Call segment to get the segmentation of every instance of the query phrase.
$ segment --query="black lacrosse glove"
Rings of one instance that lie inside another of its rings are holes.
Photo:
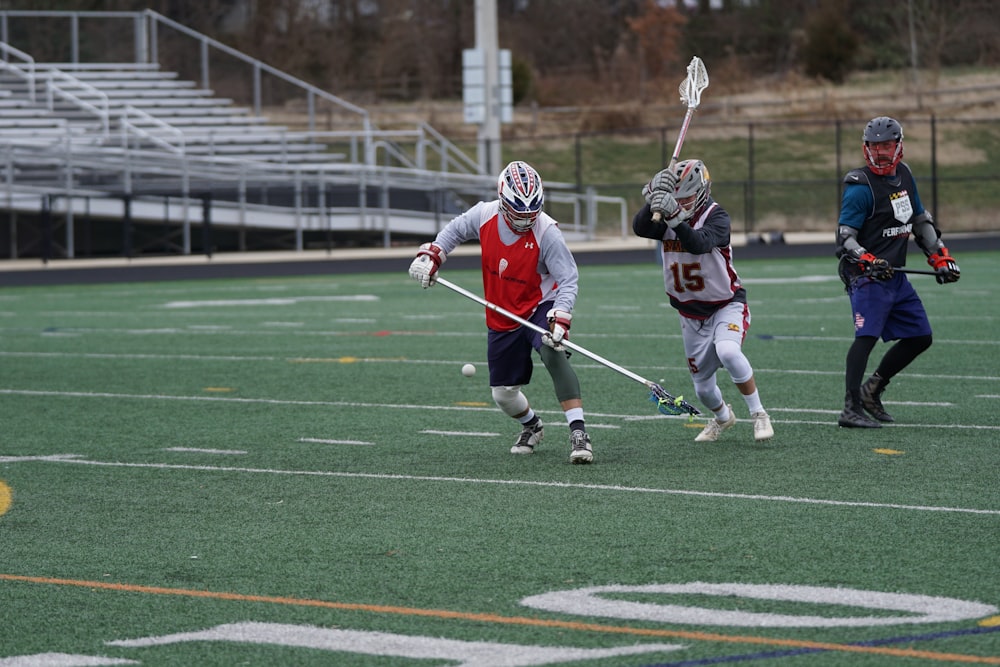
[[[894,272],[893,268],[886,259],[878,257],[869,252],[865,252],[858,258],[858,265],[862,270],[864,274],[877,280],[888,280],[892,278]]]

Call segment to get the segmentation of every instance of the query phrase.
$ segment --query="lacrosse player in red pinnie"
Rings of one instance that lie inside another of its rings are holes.
[[[721,367],[726,370],[742,396],[750,414],[755,442],[766,441],[773,437],[773,427],[760,399],[751,365],[741,348],[751,319],[745,291],[734,268],[730,234],[731,223],[729,215],[710,195],[711,180],[709,172],[701,160],[690,159],[658,172],[642,190],[647,204],[633,217],[633,231],[637,236],[657,240],[661,244],[665,287],[671,306],[678,311],[684,348],[695,391],[699,399],[715,416],[694,440],[698,442],[712,442],[737,422],[731,405],[726,403],[716,381],[716,373]],[[654,212],[663,216],[654,221]]]
[[[530,382],[533,369],[532,351],[537,351],[550,376],[570,430],[570,462],[582,464],[593,462],[592,441],[586,429],[579,382],[562,341],[567,340],[578,290],[578,268],[555,220],[542,211],[544,192],[541,178],[533,167],[519,160],[507,165],[498,177],[498,199],[479,203],[450,221],[432,242],[421,245],[408,273],[425,288],[435,285],[437,272],[449,253],[464,242],[478,238],[481,248],[481,265],[486,300],[548,331],[545,336],[487,307],[486,311],[489,380],[493,399],[501,411],[520,422],[522,431],[509,451],[514,454],[531,454],[543,438],[543,425],[520,388]]]
[[[923,304],[905,274],[893,269],[905,266],[910,234],[925,254],[939,284],[956,282],[960,277],[960,269],[942,241],[940,232],[932,217],[922,205],[913,176],[903,158],[903,133],[901,125],[893,118],[882,116],[871,120],[865,127],[862,144],[865,166],[846,173],[838,225],[836,254],[839,259],[839,273],[849,295],[854,322],[855,338],[847,353],[845,379],[846,391],[844,408],[837,423],[842,427],[875,428],[895,420],[884,408],[880,398],[891,380],[932,344],[932,332]],[[898,341],[888,349],[871,377],[862,384],[869,358],[880,336],[884,342]]]

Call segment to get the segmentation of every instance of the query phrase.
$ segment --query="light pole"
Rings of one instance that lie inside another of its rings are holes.
[[[501,127],[498,32],[497,0],[475,0],[475,32],[476,48],[482,52],[484,69],[483,74],[484,100],[485,104],[484,115],[478,131],[478,161],[481,169],[490,174],[498,174],[501,168]]]

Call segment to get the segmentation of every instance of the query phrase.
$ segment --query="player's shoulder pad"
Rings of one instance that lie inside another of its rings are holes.
[[[848,172],[844,177],[843,182],[849,184],[863,184],[868,185],[869,181],[868,176],[864,169],[855,169]]]

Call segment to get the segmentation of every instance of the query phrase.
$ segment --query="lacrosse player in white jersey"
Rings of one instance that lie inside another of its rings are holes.
[[[751,365],[741,348],[751,320],[745,291],[733,265],[729,214],[710,197],[711,175],[701,160],[689,159],[657,173],[643,189],[646,204],[633,218],[633,231],[637,236],[661,242],[665,287],[671,306],[678,311],[687,363],[698,398],[715,416],[696,438],[696,442],[713,442],[737,422],[732,405],[726,403],[716,381],[716,373],[721,367],[726,370],[745,401],[752,422],[754,441],[767,441],[774,435],[771,421],[761,402]],[[663,216],[654,221],[654,212]]]
[[[582,464],[593,462],[591,438],[586,430],[579,382],[562,341],[567,340],[578,290],[578,268],[555,220],[542,211],[544,192],[542,181],[535,169],[521,160],[509,163],[498,177],[498,200],[476,203],[471,209],[449,221],[432,242],[421,245],[408,273],[425,288],[435,285],[438,268],[459,244],[474,239],[479,239],[485,296],[486,300],[548,331],[544,336],[491,309],[486,308],[487,348],[491,393],[498,408],[521,424],[522,431],[510,450],[512,454],[531,454],[543,438],[543,425],[520,388],[531,380],[533,366],[532,351],[537,351],[550,376],[570,430],[570,462]]]

